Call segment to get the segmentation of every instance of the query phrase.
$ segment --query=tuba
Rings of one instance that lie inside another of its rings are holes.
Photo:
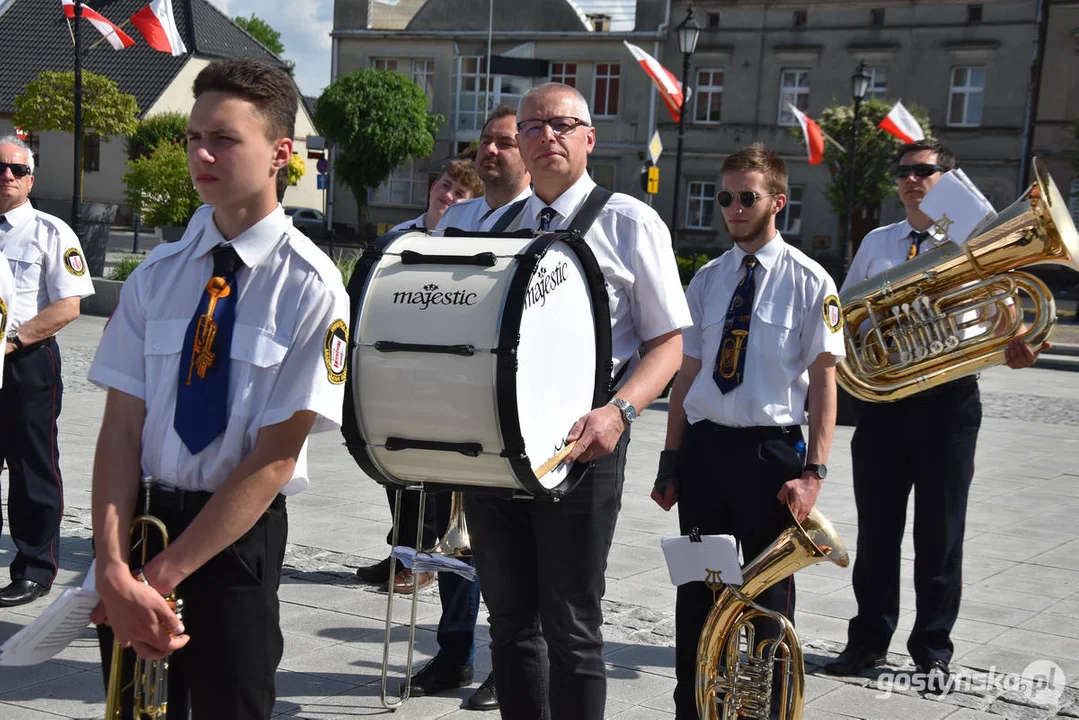
[[[838,365],[836,381],[855,397],[876,403],[897,400],[1004,362],[1004,349],[1015,337],[1038,349],[1054,330],[1057,314],[1052,294],[1041,280],[1019,269],[1037,265],[1056,264],[1079,270],[1079,236],[1061,194],[1042,164],[1033,159],[1034,182],[1021,197],[960,247],[952,241],[847,289],[841,296],[847,355]],[[1033,320],[1024,328],[1023,295],[1033,304]]]
[[[724,583],[712,585],[718,596],[704,626],[698,643],[696,683],[697,712],[702,720],[734,720],[738,718],[771,719],[776,662],[782,665],[780,705],[778,716],[781,720],[800,720],[804,704],[804,662],[800,643],[793,624],[783,615],[756,604],[753,599],[765,589],[810,565],[827,560],[844,568],[850,563],[846,549],[830,522],[815,507],[803,523],[794,522],[767,548],[743,568],[743,584],[739,587]],[[771,619],[780,629],[776,636],[757,639],[753,619]]]

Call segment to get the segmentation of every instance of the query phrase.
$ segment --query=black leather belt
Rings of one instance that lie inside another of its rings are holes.
[[[155,484],[151,487],[150,498],[150,514],[154,513],[155,509],[166,509],[177,512],[193,515],[197,514],[209,501],[213,497],[213,493],[206,491],[197,491],[185,490],[165,485]],[[270,504],[269,509],[279,510],[285,508],[285,496],[278,494]]]
[[[701,420],[692,427],[719,437],[754,439],[773,437],[780,437],[799,430],[800,426],[796,425],[784,426],[760,426],[738,427],[720,425],[707,420]]]

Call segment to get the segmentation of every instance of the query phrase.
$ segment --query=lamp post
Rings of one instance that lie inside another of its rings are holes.
[[[682,93],[683,97],[679,114],[679,119],[671,226],[673,250],[677,253],[678,245],[678,236],[679,194],[681,179],[681,170],[683,153],[684,127],[686,108],[688,101],[688,84],[690,65],[690,59],[695,50],[701,30],[694,18],[693,9],[690,5],[685,19],[676,29],[680,51],[683,57]]]
[[[865,98],[871,78],[866,74],[864,60],[858,64],[855,74],[851,76],[851,88],[853,104],[853,118],[851,143],[848,152],[849,175],[845,206],[843,249],[843,275],[848,271],[852,256],[852,216],[854,208],[854,198],[856,182],[856,159],[861,105]]]

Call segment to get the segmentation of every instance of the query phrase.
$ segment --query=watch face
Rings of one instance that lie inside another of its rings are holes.
[[[623,409],[623,413],[627,421],[631,422],[637,418],[637,413],[633,405],[627,403]]]
[[[817,474],[822,480],[826,478],[828,473],[827,466],[823,464],[817,464],[814,469]]]

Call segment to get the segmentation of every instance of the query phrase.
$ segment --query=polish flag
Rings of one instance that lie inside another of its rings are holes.
[[[90,7],[82,4],[81,16],[92,24],[105,38],[116,51],[135,45],[135,41],[118,27]],[[61,0],[66,18],[71,19],[75,18],[74,0]]]
[[[821,164],[824,151],[824,136],[819,124],[805,114],[792,104],[788,102],[787,107],[797,119],[802,129],[805,138],[809,165],[815,165]]]
[[[174,19],[171,0],[154,0],[130,17],[130,21],[138,30],[150,46],[156,50],[176,56],[183,55],[187,52],[186,46],[183,42]]]
[[[638,46],[623,41],[626,47],[654,82],[672,118],[678,123],[680,116],[680,112],[684,99],[682,86],[675,76],[653,57]]]
[[[910,143],[924,139],[925,135],[921,127],[915,118],[905,107],[900,100],[895,105],[885,118],[879,123],[878,127],[896,137],[905,143]]]

